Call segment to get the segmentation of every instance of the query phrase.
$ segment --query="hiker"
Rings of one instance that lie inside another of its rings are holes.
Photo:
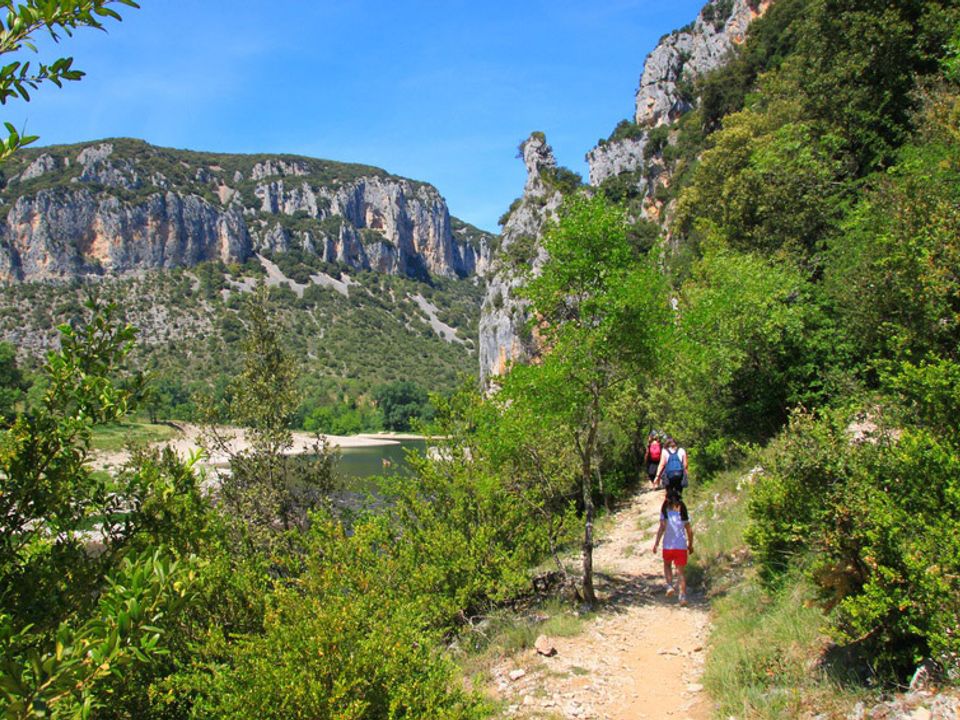
[[[656,480],[656,486],[668,489],[674,488],[681,493],[688,483],[688,464],[686,450],[678,446],[675,439],[669,436],[665,440],[663,449],[657,471]]]
[[[663,541],[663,552],[664,576],[666,584],[666,595],[670,597],[677,593],[674,584],[674,569],[679,578],[679,605],[687,606],[685,570],[689,553],[694,553],[693,534],[686,507],[678,490],[671,488],[667,492],[667,496],[661,508],[659,527],[652,553],[656,554],[662,537]]]
[[[656,431],[651,431],[648,436],[646,450],[643,463],[646,467],[647,475],[652,487],[656,487],[656,478],[661,456],[661,446],[659,441],[659,437]]]

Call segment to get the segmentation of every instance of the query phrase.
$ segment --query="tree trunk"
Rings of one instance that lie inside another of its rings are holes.
[[[604,509],[609,512],[611,510],[610,499],[610,495],[605,491],[602,473],[599,466],[595,469],[598,483],[598,487],[602,500]]]
[[[593,454],[599,423],[599,399],[597,391],[594,387],[588,419],[589,424],[585,440],[581,443],[578,438],[576,443],[581,462],[581,479],[584,508],[584,540],[582,549],[583,565],[583,599],[587,605],[592,606],[596,604],[596,598],[593,580],[593,564],[592,560],[593,542],[593,523],[595,515],[595,508],[592,496],[592,466]]]
[[[585,603],[591,606],[596,605],[596,597],[593,582],[593,565],[592,561],[593,539],[593,523],[595,512],[591,489],[591,475],[589,467],[589,460],[586,460],[582,473],[582,486],[584,506],[584,517],[585,521],[584,538],[582,549],[583,567],[583,598]]]

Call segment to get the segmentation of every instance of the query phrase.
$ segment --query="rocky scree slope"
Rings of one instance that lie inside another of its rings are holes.
[[[410,277],[467,277],[484,272],[491,235],[450,217],[445,201],[433,186],[388,174],[378,168],[291,156],[259,155],[226,155],[164,149],[136,140],[118,139],[25,151],[5,167],[0,202],[0,281],[65,280],[81,276],[131,273],[154,268],[186,267],[209,259],[240,264],[255,254],[297,250],[344,267]]]

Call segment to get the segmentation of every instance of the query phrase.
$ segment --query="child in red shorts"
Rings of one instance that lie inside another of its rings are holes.
[[[679,596],[679,604],[684,607],[687,603],[685,571],[688,555],[693,553],[693,533],[686,506],[682,501],[679,490],[671,488],[661,509],[659,528],[653,548],[655,555],[662,537],[663,545],[664,575],[667,586],[666,594],[671,597],[676,592],[673,582],[673,573],[674,567],[679,578],[680,591]]]

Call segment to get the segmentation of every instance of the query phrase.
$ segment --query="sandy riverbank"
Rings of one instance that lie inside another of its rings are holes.
[[[397,445],[401,440],[422,439],[420,435],[397,433],[380,433],[348,436],[324,435],[330,446],[342,449]],[[200,426],[186,423],[176,423],[178,434],[169,440],[150,444],[158,448],[168,447],[185,459],[201,450],[203,430]],[[224,452],[212,453],[205,458],[204,463],[214,465],[226,462],[228,453],[239,453],[250,449],[251,444],[244,430],[240,428],[217,427],[218,434],[226,440]],[[97,468],[116,467],[124,464],[129,458],[129,452],[125,451],[99,452],[94,454],[93,466]],[[304,432],[293,432],[293,445],[288,449],[288,454],[302,454],[311,452],[318,439],[314,434]]]

